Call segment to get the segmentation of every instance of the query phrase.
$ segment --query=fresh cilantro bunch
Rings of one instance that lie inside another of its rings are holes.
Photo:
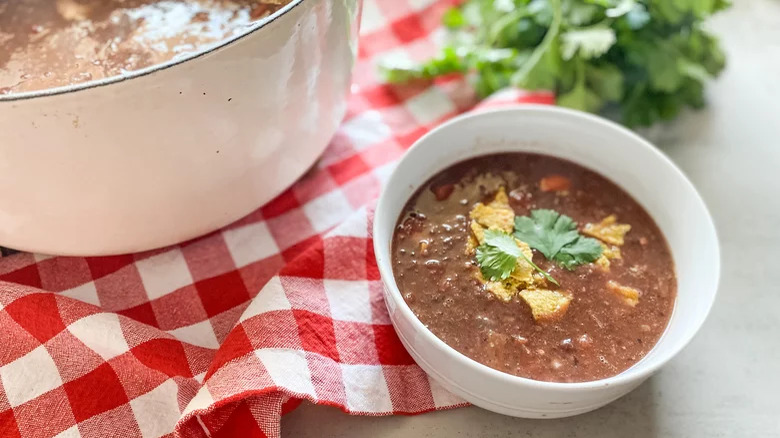
[[[684,106],[699,108],[704,105],[704,83],[723,70],[725,59],[717,40],[702,28],[702,22],[712,14],[729,6],[728,0],[466,0],[461,6],[448,11],[442,19],[449,32],[449,42],[437,56],[421,64],[386,60],[380,68],[388,82],[403,82],[414,79],[429,79],[453,73],[469,74],[479,95],[483,97],[509,85],[531,90],[544,89],[555,91],[559,105],[592,112],[617,113],[628,126],[644,126],[675,117]]]

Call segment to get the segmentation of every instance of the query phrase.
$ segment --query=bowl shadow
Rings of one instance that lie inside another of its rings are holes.
[[[438,438],[451,437],[487,437],[580,438],[655,438],[661,436],[657,419],[660,393],[652,377],[629,394],[596,411],[569,418],[545,420],[534,420],[508,417],[474,407],[438,412],[417,416],[375,417],[349,417],[337,409],[304,404],[282,420],[282,437],[391,437],[408,436]]]

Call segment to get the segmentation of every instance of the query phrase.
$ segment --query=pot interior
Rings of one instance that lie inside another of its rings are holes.
[[[127,79],[180,63],[213,50],[256,30],[303,0],[30,0],[21,2],[0,2],[0,100],[13,100],[72,91]]]

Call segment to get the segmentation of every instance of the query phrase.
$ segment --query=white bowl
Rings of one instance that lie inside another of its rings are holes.
[[[599,117],[575,111],[548,106],[525,105],[517,107],[461,116],[435,129],[419,140],[403,157],[388,181],[377,206],[373,233],[376,258],[385,288],[385,300],[393,324],[402,342],[414,359],[426,372],[447,389],[476,405],[502,414],[530,418],[553,418],[577,415],[600,407],[624,395],[639,385],[673,357],[690,341],[704,321],[714,301],[719,279],[719,246],[713,222],[702,200],[690,182],[672,162],[650,144],[629,130]],[[427,330],[406,304],[395,282],[391,262],[391,238],[402,208],[417,189],[433,175],[453,164],[472,157],[499,152],[535,152],[567,159],[605,175],[633,196],[653,217],[668,241],[677,270],[678,295],[669,325],[656,346],[636,365],[613,377],[584,383],[558,383],[537,381],[504,373],[481,364],[459,353]]]
[[[356,50],[360,0],[292,0],[289,4],[236,37],[190,56],[123,75],[61,88],[0,96],[0,245],[22,250],[68,255],[97,255],[135,252],[184,241],[226,225],[266,203],[296,180],[322,153],[344,115]]]

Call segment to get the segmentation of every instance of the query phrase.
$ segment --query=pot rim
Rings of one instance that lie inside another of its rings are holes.
[[[174,59],[164,63],[157,64],[121,75],[117,75],[76,84],[33,91],[0,95],[0,103],[13,101],[30,100],[38,98],[67,94],[110,85],[149,75],[156,72],[171,68],[213,52],[227,46],[256,32],[284,15],[302,3],[307,0],[292,0],[292,1],[264,19],[260,20],[249,27],[244,32],[221,41],[215,45],[202,50],[193,52],[181,58]]]

